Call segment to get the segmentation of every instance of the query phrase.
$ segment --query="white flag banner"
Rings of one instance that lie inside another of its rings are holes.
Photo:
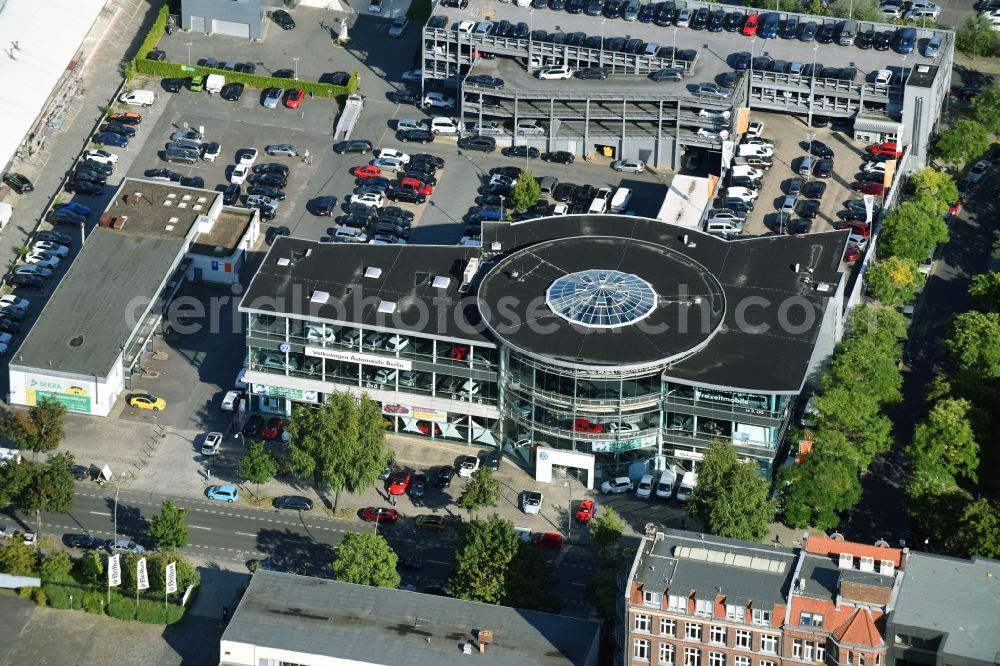
[[[167,565],[166,572],[166,593],[173,593],[177,592],[176,562],[172,562]]]
[[[865,205],[866,215],[866,223],[871,224],[874,211],[874,206],[875,196],[870,194],[863,195],[863,200]]]
[[[137,590],[144,590],[149,588],[149,582],[147,570],[146,558],[145,557],[138,559],[137,566]]]
[[[121,579],[120,554],[115,554],[110,557],[108,561],[108,576],[109,586],[120,586],[122,581]]]

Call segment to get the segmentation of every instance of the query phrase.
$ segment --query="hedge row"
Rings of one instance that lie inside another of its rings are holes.
[[[358,72],[353,73],[346,87],[322,83],[257,75],[198,66],[189,67],[179,63],[141,59],[136,59],[134,68],[140,73],[153,76],[184,78],[190,76],[207,76],[211,74],[219,74],[224,76],[227,82],[240,82],[251,88],[262,90],[271,87],[288,88],[291,84],[319,97],[336,97],[352,93],[357,89]]]
[[[135,60],[144,60],[150,51],[154,50],[158,42],[165,31],[169,13],[169,3],[165,3],[158,13],[157,17],[142,43],[137,53]]]

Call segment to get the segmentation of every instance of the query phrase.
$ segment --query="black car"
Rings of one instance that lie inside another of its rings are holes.
[[[273,507],[280,509],[289,509],[302,511],[311,510],[313,506],[313,501],[309,498],[303,496],[287,495],[275,498],[273,502]]]
[[[35,275],[15,274],[9,279],[9,283],[17,287],[21,287],[29,289],[42,289],[45,285],[44,280],[40,277]]]
[[[388,219],[378,218],[371,228],[371,235],[384,235],[393,236],[404,240],[408,239],[410,235],[409,228]]]
[[[253,174],[246,181],[254,185],[262,185],[279,188],[284,188],[287,184],[287,179],[280,174],[269,172]]]
[[[651,80],[659,82],[678,82],[683,80],[684,75],[683,70],[678,68],[674,69],[667,68],[652,72],[649,76]]]
[[[696,30],[702,30],[706,28],[709,18],[709,10],[703,7],[696,10],[691,18],[689,28]]]
[[[801,178],[792,178],[787,182],[786,189],[786,193],[789,195],[798,196],[805,184],[805,180]]]
[[[735,197],[729,197],[727,198],[723,198],[720,207],[729,209],[737,212],[746,213],[752,212],[755,204],[752,200],[746,200]]]
[[[343,215],[338,217],[336,221],[340,225],[364,230],[372,223],[373,219],[371,216],[363,214],[351,214],[347,215]]]
[[[815,199],[800,201],[796,207],[795,211],[800,217],[808,219],[813,219],[817,216],[820,206],[820,201]],[[821,185],[825,187],[825,183],[816,183],[817,185]]]
[[[602,13],[604,17],[613,19],[620,17],[623,9],[624,1],[622,0],[605,0],[603,4]]]
[[[504,81],[500,78],[488,75],[475,75],[466,78],[466,83],[473,86],[495,89],[499,89],[504,87]]]
[[[434,135],[430,131],[421,129],[410,129],[406,130],[403,130],[396,133],[396,139],[402,142],[418,142],[422,144],[431,143],[434,139]]]
[[[18,194],[22,194],[34,191],[34,187],[30,180],[22,174],[14,172],[8,172],[3,175],[2,182],[10,187]]]
[[[170,77],[162,79],[161,85],[164,91],[171,93],[177,93],[185,86],[185,80],[181,78]]]
[[[798,37],[800,41],[809,42],[814,41],[818,30],[817,22],[809,21],[802,24],[801,25]]]
[[[296,24],[288,12],[279,9],[272,12],[271,15],[272,20],[284,30],[290,30],[295,28]]]
[[[453,466],[447,465],[440,468],[437,472],[435,478],[435,486],[439,489],[445,489],[449,487],[455,474],[455,470]]]
[[[278,201],[283,201],[287,198],[285,192],[276,188],[263,185],[255,185],[247,190],[247,195],[258,195],[277,200]],[[333,201],[336,201],[335,196]]]
[[[651,23],[654,19],[657,7],[655,2],[649,2],[642,5],[638,14],[638,21],[642,23]]]
[[[223,203],[226,205],[235,205],[242,194],[242,187],[238,184],[229,184],[222,190],[223,198]]]
[[[336,209],[337,201],[338,201],[336,196],[322,196],[316,198],[312,203],[310,209],[314,215],[323,216],[332,216]]]
[[[131,126],[118,123],[107,123],[99,130],[102,132],[108,132],[129,138],[136,136],[136,129]]]
[[[828,116],[820,115],[814,115],[812,119],[812,127],[819,128],[823,128],[827,127],[830,123],[830,119]]]
[[[838,212],[837,216],[845,224],[854,221],[866,221],[868,217],[867,213],[864,207],[860,208],[850,208],[850,207]],[[837,224],[834,224],[835,228],[839,228]]]
[[[871,29],[859,33],[855,40],[855,45],[860,49],[866,50],[872,48],[876,39],[876,35],[875,30]]]
[[[411,157],[411,162],[405,166],[405,172],[403,177],[413,177],[424,182],[426,184],[433,186],[437,184],[437,179],[436,175],[437,169],[432,163],[423,161],[413,162]]]
[[[423,153],[418,153],[411,155],[410,168],[417,168],[417,165],[423,163],[430,164],[435,170],[443,168],[445,165],[445,161],[443,158]]]
[[[67,191],[83,195],[98,195],[103,194],[104,190],[103,185],[84,180],[77,180],[75,179],[68,182],[65,187],[66,187]]]
[[[294,70],[290,69],[279,69],[272,72],[271,77],[274,78],[292,79],[295,75]]]
[[[384,193],[389,187],[391,182],[388,178],[382,177],[370,177],[372,178],[358,179],[356,182],[357,187],[355,188],[354,193],[359,195],[368,192],[373,192]]]
[[[235,71],[242,73],[255,74],[256,70],[256,65],[251,62],[244,62],[242,63],[236,63],[235,67]]]
[[[405,220],[408,222],[412,222],[416,215],[411,211],[395,206],[388,206],[381,209],[378,216],[389,216]]]
[[[835,33],[835,26],[831,23],[823,23],[816,32],[816,42],[823,44],[829,44],[834,41]]]
[[[245,85],[243,83],[235,82],[231,82],[224,85],[220,93],[220,96],[227,101],[238,101],[241,97],[245,89]]]
[[[596,67],[592,68],[588,68],[577,71],[575,75],[578,78],[582,80],[604,80],[608,78],[608,72],[605,68]]]
[[[71,247],[73,244],[73,239],[68,235],[49,230],[38,232],[35,236],[35,240],[49,241],[67,247]]]
[[[349,140],[335,144],[333,148],[335,152],[342,155],[348,153],[355,153],[366,154],[372,151],[373,145],[371,141],[367,140],[359,140]]]
[[[802,196],[807,199],[822,199],[824,193],[827,187],[827,183],[821,182],[813,181],[806,183],[802,190]]]
[[[855,180],[861,182],[884,183],[884,173],[873,172],[871,173],[858,173]]]
[[[807,234],[811,230],[812,224],[809,219],[797,219],[790,222],[787,226],[785,232],[790,235],[798,235]]]
[[[723,31],[724,27],[726,12],[720,9],[712,12],[709,16],[707,28],[709,32],[719,32]]]
[[[735,32],[739,30],[741,26],[743,18],[743,14],[736,12],[730,12],[725,14],[723,25],[723,29],[728,32]]]
[[[12,320],[5,317],[0,317],[0,332],[10,333],[12,335],[18,335],[21,329],[20,325]]]
[[[466,137],[458,140],[458,147],[468,150],[479,151],[488,153],[493,152],[496,148],[496,141],[493,137],[485,136],[477,136],[473,137]]]
[[[809,149],[810,154],[824,159],[828,158],[832,159],[834,156],[833,150],[823,142],[813,140],[810,142]]]
[[[575,184],[565,182],[557,184],[552,194],[552,199],[559,202],[567,202],[571,201],[577,188]]]
[[[388,94],[390,101],[400,104],[415,104],[419,101],[420,97],[417,93],[406,90],[401,90],[397,91],[393,91]]]
[[[779,35],[782,39],[789,40],[797,38],[799,26],[799,22],[797,18],[793,16],[788,18],[784,23],[779,31]]]
[[[256,437],[260,432],[263,420],[261,414],[251,414],[251,415],[242,429],[242,434],[247,437]]]
[[[77,170],[86,170],[101,174],[105,176],[109,176],[113,174],[114,168],[112,164],[85,159],[77,164]]]
[[[46,219],[53,224],[69,224],[81,226],[85,224],[86,218],[83,216],[68,210],[53,210],[47,215]]]
[[[571,164],[575,161],[575,156],[573,153],[566,151],[550,151],[541,155],[542,161],[565,164]]]
[[[406,218],[398,215],[381,210],[376,219],[376,223],[390,223],[409,233],[409,231],[412,227],[412,220]],[[393,206],[393,210],[402,210],[397,207]]]
[[[257,164],[252,167],[252,173],[256,174],[269,173],[274,173],[278,174],[283,178],[287,179],[290,172],[289,167],[286,165],[278,163],[260,163],[262,164]]]
[[[257,202],[248,206],[249,208],[258,210],[261,218],[266,221],[273,220],[276,216],[277,210],[274,206],[261,202]]]
[[[829,158],[825,158],[820,160],[816,165],[813,171],[813,175],[818,178],[828,178],[832,177],[833,169],[833,160]]]
[[[890,50],[894,36],[894,32],[890,30],[886,30],[878,33],[873,44],[875,50],[881,51]]]
[[[483,460],[483,466],[492,471],[498,471],[500,467],[502,456],[501,452],[495,448],[487,454]]]
[[[716,79],[717,83],[724,88],[734,88],[736,84],[740,79],[740,74],[737,72],[725,72]]]
[[[350,215],[359,215],[371,218],[376,214],[376,211],[370,206],[365,205],[359,202],[348,202],[344,207],[345,212]]]
[[[426,474],[415,474],[411,477],[411,481],[407,491],[412,499],[419,499],[425,495],[428,480]]]
[[[538,148],[521,145],[505,148],[500,152],[509,157],[535,159],[540,156],[540,152]]]
[[[734,187],[744,187],[750,189],[759,191],[762,187],[762,183],[760,179],[753,178],[746,176],[734,176],[729,179],[729,186]]]
[[[551,10],[557,11],[561,11],[565,9],[566,0],[549,0],[548,5]]]
[[[592,201],[596,193],[596,189],[592,185],[584,184],[579,187],[576,191],[573,198],[573,204],[578,205],[589,205]]]
[[[186,187],[202,189],[205,183],[203,178],[199,176],[184,176],[179,182],[180,186]]]
[[[393,201],[422,204],[426,201],[426,196],[409,189],[394,187],[389,189],[386,193],[387,198]]]
[[[348,72],[342,71],[337,71],[333,72],[320,74],[319,82],[332,85],[345,86],[349,83],[351,76]]]
[[[105,540],[86,534],[72,534],[66,536],[66,542],[68,546],[72,548],[91,549],[98,549],[104,546]]]

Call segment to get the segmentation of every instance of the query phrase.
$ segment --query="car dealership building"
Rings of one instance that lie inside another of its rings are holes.
[[[248,379],[255,409],[288,415],[295,403],[320,403],[333,391],[367,392],[380,403],[392,431],[473,445],[498,447],[523,464],[534,465],[541,450],[553,464],[596,469],[598,478],[679,464],[689,469],[715,438],[731,442],[769,474],[804,383],[831,353],[841,329],[843,283],[839,265],[847,235],[843,232],[730,241],[653,220],[632,217],[576,215],[514,223],[485,223],[482,247],[338,245],[291,238],[278,238],[253,280],[239,309],[247,315]]]

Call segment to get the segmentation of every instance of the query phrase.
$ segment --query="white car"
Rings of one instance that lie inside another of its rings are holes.
[[[747,201],[754,201],[758,198],[759,194],[756,190],[744,187],[727,187],[724,194],[725,197],[738,198]]]
[[[689,27],[691,19],[693,13],[691,9],[683,9],[678,12],[675,24],[679,27]]]
[[[901,6],[889,3],[891,4],[885,4],[881,6],[880,10],[884,18],[889,19],[898,19],[902,18],[903,10]]]
[[[509,177],[503,174],[498,173],[491,176],[489,183],[491,185],[498,184],[504,187],[513,188],[517,184],[517,180]]]
[[[553,216],[561,216],[569,214],[569,206],[564,203],[558,203],[553,206],[551,214]]]
[[[636,488],[636,497],[642,499],[647,499],[651,497],[653,490],[653,475],[647,474],[642,476]]]
[[[699,113],[700,117],[718,120],[728,120],[731,116],[731,112],[728,110],[723,110],[701,109]]]
[[[475,136],[494,135],[501,135],[506,134],[506,130],[496,121],[485,121],[487,122],[473,124],[470,129],[470,133]]]
[[[618,160],[612,163],[612,167],[615,171],[632,173],[636,174],[644,172],[646,167],[645,163],[640,160]]]
[[[119,96],[118,101],[127,105],[149,107],[155,102],[155,92],[147,90],[133,90],[135,91],[124,92]]]
[[[348,198],[349,203],[358,203],[370,207],[375,207],[382,208],[385,204],[385,196],[376,192],[367,192],[363,194],[356,194],[352,195]]]
[[[609,423],[607,426],[607,430],[612,433],[620,433],[638,432],[640,429],[637,423],[623,422],[621,423]]]
[[[455,107],[455,100],[439,92],[433,91],[425,94],[422,103],[424,107],[451,109]]]
[[[234,165],[230,178],[230,182],[234,184],[243,184],[248,176],[251,169],[250,165],[242,164]]]
[[[21,264],[14,269],[14,274],[21,275],[29,275],[41,278],[49,278],[52,274],[52,270],[35,264]]]
[[[246,376],[247,368],[245,367],[239,371],[236,378],[234,382],[234,387],[238,390],[246,390],[247,388]]]
[[[982,160],[976,163],[969,172],[968,177],[969,180],[974,183],[979,182],[990,168],[992,164],[988,161]]]
[[[227,391],[222,400],[221,409],[225,411],[233,411],[236,409],[237,403],[240,397],[240,392],[235,390]]]
[[[851,234],[848,238],[847,246],[851,247],[855,247],[863,251],[867,245],[868,239],[867,237],[857,234]]]
[[[524,514],[536,514],[540,513],[543,502],[543,494],[535,491],[524,491],[521,495],[521,509]]]
[[[211,432],[206,435],[201,448],[202,455],[206,455],[213,456],[218,454],[220,449],[223,435],[219,432]]]
[[[761,136],[763,132],[764,127],[764,123],[759,121],[749,122],[747,131],[745,136],[752,138],[757,138]]]
[[[455,29],[458,34],[462,34],[471,35],[475,29],[476,25],[473,21],[462,21],[457,24]]]
[[[618,494],[627,492],[633,489],[633,482],[627,477],[618,477],[604,482],[601,486],[601,492],[609,494]]]
[[[432,134],[459,134],[463,129],[462,123],[452,118],[446,117],[435,117],[431,119],[430,127]]]
[[[892,78],[892,71],[883,69],[877,71],[875,76],[874,83],[877,86],[887,86],[891,82]]]
[[[729,137],[729,131],[724,129],[717,132],[710,131],[704,128],[698,128],[697,135],[701,137],[713,139],[719,139],[724,140]]]
[[[404,71],[402,75],[402,80],[405,82],[420,82],[423,77],[423,72],[421,68],[416,70],[412,70]]]
[[[382,157],[371,160],[369,164],[378,168],[383,171],[393,171],[391,172],[405,171],[407,164],[395,157]]]
[[[401,119],[397,121],[396,128],[398,132],[417,129],[422,130],[427,130],[427,126],[425,122],[412,119]]]
[[[69,248],[59,244],[48,241],[36,241],[32,247],[33,251],[47,252],[60,257],[66,256],[69,252]]]
[[[465,456],[459,466],[457,472],[458,476],[465,478],[471,478],[474,472],[478,470],[480,466],[480,461],[478,457],[474,456]]]
[[[90,150],[84,155],[85,159],[100,163],[116,165],[119,159],[118,155],[105,150]]]
[[[24,259],[25,262],[31,264],[36,264],[48,268],[57,268],[60,262],[58,258],[39,251],[35,251],[28,254]]]
[[[564,65],[546,67],[538,71],[538,78],[541,80],[567,80],[572,78],[573,74],[573,70]]]
[[[7,294],[9,295],[0,296],[0,312],[9,309],[22,310],[27,311],[30,307],[30,301],[12,294]]]
[[[378,158],[393,158],[405,164],[409,163],[411,159],[409,155],[406,153],[396,149],[386,148],[378,149],[373,152],[373,157]]]
[[[405,16],[398,16],[393,21],[387,33],[389,37],[397,38],[402,36],[403,33],[408,25],[408,18]]]
[[[218,158],[221,153],[222,148],[220,144],[216,142],[210,142],[212,143],[205,144],[202,150],[202,160],[213,162]]]
[[[487,35],[493,27],[493,22],[489,21],[481,21],[476,23],[473,29],[472,33],[474,36],[483,37]]]
[[[255,162],[258,156],[258,151],[254,148],[246,148],[240,150],[238,157],[238,164],[243,165],[252,166]]]
[[[868,162],[863,167],[863,171],[866,173],[885,173],[886,167],[886,162]]]

